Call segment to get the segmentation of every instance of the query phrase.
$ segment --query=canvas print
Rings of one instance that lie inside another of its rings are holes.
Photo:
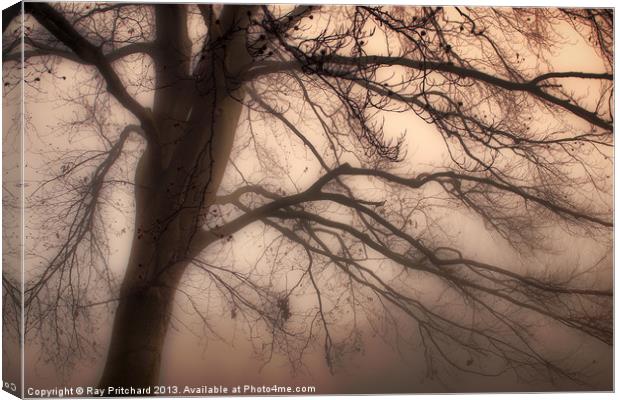
[[[613,172],[614,76],[613,9],[595,8],[190,3],[24,2],[3,11],[3,390],[24,397],[196,396],[581,391],[613,391]]]

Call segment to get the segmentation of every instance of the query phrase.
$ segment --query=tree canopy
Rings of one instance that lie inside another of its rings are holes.
[[[320,351],[333,374],[363,350],[367,335],[379,335],[397,351],[423,353],[429,375],[444,379],[457,371],[487,376],[514,374],[524,379],[587,384],[590,361],[570,359],[575,342],[612,345],[613,11],[608,9],[448,7],[79,3],[25,3],[23,32],[16,20],[3,26],[4,100],[16,99],[23,84],[25,96],[25,267],[24,298],[26,342],[46,344],[40,355],[49,361],[73,359],[103,346],[91,339],[96,325],[116,313],[103,383],[124,379],[111,372],[127,354],[140,354],[147,373],[141,382],[156,382],[173,300],[204,323],[204,334],[219,336],[216,315],[241,322],[266,359],[283,353],[293,366],[302,366],[307,354]],[[3,273],[5,325],[19,310],[9,296],[19,292],[19,274]],[[548,331],[574,338],[550,351]]]

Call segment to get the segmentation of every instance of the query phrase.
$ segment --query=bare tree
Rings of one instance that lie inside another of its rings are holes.
[[[612,229],[611,181],[613,133],[613,11],[596,9],[347,6],[171,5],[68,3],[25,3],[24,70],[26,92],[42,98],[50,91],[67,117],[44,133],[26,124],[26,139],[48,146],[32,156],[32,181],[26,190],[28,245],[25,288],[26,336],[52,344],[48,357],[78,355],[91,346],[89,328],[100,307],[115,307],[114,325],[100,386],[147,386],[158,382],[162,350],[174,303],[198,277],[209,282],[232,317],[263,331],[266,353],[283,352],[297,365],[311,346],[319,343],[329,369],[335,369],[343,356],[363,346],[362,324],[368,324],[395,346],[421,344],[431,376],[440,366],[489,376],[510,370],[530,379],[587,381],[585,373],[547,354],[539,343],[540,325],[577,332],[584,338],[612,345],[611,233]],[[20,32],[3,22],[5,94],[20,78]],[[598,263],[585,257],[565,265],[548,255],[561,242],[578,246],[585,237],[598,244]],[[237,234],[259,228],[265,244],[236,244],[258,254],[253,268],[229,255]],[[133,237],[126,266],[111,265],[112,253],[125,233]],[[469,235],[502,253],[472,251]],[[186,299],[211,330],[199,300],[190,295]],[[573,61],[587,53],[591,69],[575,69]],[[11,276],[3,277],[4,287],[19,287]]]

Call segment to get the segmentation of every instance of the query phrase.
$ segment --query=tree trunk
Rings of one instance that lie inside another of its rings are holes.
[[[137,166],[135,177],[136,186],[135,195],[136,207],[135,228],[129,260],[120,291],[120,299],[115,315],[105,368],[99,384],[102,389],[110,386],[143,387],[154,385],[158,381],[162,350],[172,308],[175,289],[182,272],[177,268],[160,269],[162,265],[168,265],[172,259],[171,250],[178,238],[178,224],[173,224],[161,234],[157,232],[155,223],[161,215],[166,199],[162,195],[161,185],[157,184],[163,173],[159,159],[159,150],[152,145],[148,145]]]
[[[192,79],[188,79],[191,49],[186,31],[185,9],[181,7],[156,6],[158,52],[155,58],[159,67],[156,71],[157,88],[153,111],[158,131],[149,136],[161,138],[161,142],[149,142],[136,170],[136,225],[129,262],[121,290],[121,297],[115,317],[110,345],[100,387],[146,387],[158,384],[162,351],[170,320],[175,293],[186,267],[189,263],[188,257],[196,231],[202,228],[204,212],[214,201],[228,162],[242,108],[241,100],[246,92],[232,76],[239,72],[232,66],[245,65],[249,62],[244,34],[236,34],[226,38],[228,46],[216,49],[197,66]],[[245,6],[227,6],[221,13],[220,27],[239,25],[242,29],[248,23],[246,18],[237,18],[247,12]],[[184,121],[182,129],[178,127],[180,121]],[[177,143],[171,146],[165,143]]]
[[[162,350],[169,323],[176,289],[189,262],[187,258],[193,236],[193,228],[201,229],[199,222],[204,210],[215,200],[215,194],[221,182],[231,150],[238,120],[240,116],[241,104],[229,97],[216,103],[221,116],[214,126],[213,135],[204,135],[211,138],[212,153],[219,155],[202,174],[197,174],[199,182],[195,191],[201,195],[202,200],[186,194],[194,192],[179,192],[172,196],[166,188],[175,182],[174,168],[163,169],[156,163],[161,160],[158,152],[147,147],[136,170],[136,225],[130,258],[121,289],[121,296],[114,320],[111,340],[105,367],[99,386],[105,388],[110,386],[139,387],[158,385]],[[160,223],[180,204],[196,204],[197,206],[184,209],[163,229]],[[179,151],[180,156],[172,158],[171,165],[181,165],[189,159],[187,151]],[[195,163],[200,166],[208,162],[208,158]],[[244,95],[242,89],[235,94]]]
[[[162,350],[169,322],[174,296],[174,289],[167,287],[149,287],[120,300],[114,321],[112,336],[105,368],[99,384],[101,388],[122,386],[126,388],[132,387],[136,388],[152,386],[158,384]]]

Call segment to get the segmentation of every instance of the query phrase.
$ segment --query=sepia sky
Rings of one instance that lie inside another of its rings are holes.
[[[393,333],[387,330],[384,338],[377,334],[378,320],[344,313],[338,321],[342,334],[354,319],[363,335],[358,349],[345,355],[331,374],[325,360],[320,339],[308,347],[303,365],[294,371],[285,353],[271,356],[264,349],[270,333],[231,314],[230,305],[221,299],[219,289],[197,268],[188,269],[176,298],[171,327],[167,334],[160,377],[160,385],[314,385],[322,394],[530,391],[558,390],[551,382],[521,381],[510,371],[499,376],[485,377],[444,369],[435,378],[427,376],[427,365],[422,344],[401,346],[389,339]],[[91,68],[65,61],[51,61],[53,72],[41,72],[30,66],[26,73],[41,78],[26,85],[25,168],[26,198],[39,201],[38,187],[77,154],[102,148],[104,141],[92,129],[73,122],[83,117],[84,104],[76,93],[95,93],[97,89]],[[513,268],[517,272],[569,270],[587,276],[587,281],[606,289],[612,288],[611,236],[602,241],[574,235],[561,227],[542,222],[546,248],[520,253],[471,213],[431,199],[434,193],[426,192],[434,224],[429,229],[445,229],[445,243],[460,249],[468,257]],[[239,171],[252,182],[277,183],[285,193],[294,193],[305,189],[324,173],[309,151],[274,118],[242,115],[221,192],[228,193],[240,184]],[[234,235],[233,239],[206,249],[204,256],[212,263],[266,276],[272,267],[269,262],[278,262],[272,290],[287,292],[299,278],[300,251],[292,248],[275,249],[285,255],[268,259],[275,234],[256,222]],[[65,370],[49,360],[48,345],[26,340],[25,369],[26,386],[42,388],[55,387],[59,381],[76,386],[95,385],[102,372],[111,328],[113,307],[95,306],[93,325],[87,331],[99,352],[84,354]],[[530,321],[538,346],[559,357],[569,356],[571,365],[588,365],[588,381],[594,390],[611,390],[613,356],[609,346],[541,319]],[[393,170],[410,175],[437,170],[449,164],[451,158],[437,129],[409,111],[396,113],[380,112],[389,138],[404,134],[406,158]],[[131,188],[123,187],[106,194],[106,202],[102,207],[110,253],[109,268],[120,282],[128,260],[133,232],[133,196]],[[45,222],[50,210],[39,204],[26,204],[26,243],[27,250],[26,279],[37,274],[57,235]],[[546,58],[552,70],[604,71],[604,65],[582,39],[567,29],[565,43]],[[326,150],[329,145],[320,134],[320,125],[303,104],[276,90],[272,96],[275,104],[289,104],[285,115]],[[149,64],[136,58],[114,66],[123,72],[144,107],[152,103],[153,94],[132,79],[149,75]],[[132,134],[113,176],[131,181],[144,141]],[[114,102],[106,103],[104,132],[118,136],[118,127],[135,121]],[[416,293],[431,304],[444,302],[444,285],[421,277]],[[370,199],[385,197],[385,187],[362,177],[354,179],[355,190]],[[378,260],[375,268],[401,285],[412,281],[401,277],[395,265]],[[302,296],[291,299],[291,310],[302,310],[314,304],[314,299]],[[415,337],[414,327],[401,316],[396,318],[403,337]],[[325,271],[321,278],[326,287],[338,288],[342,277]],[[325,208],[326,217],[348,221],[350,217],[336,208]],[[544,110],[535,110],[541,114],[531,127],[552,125]],[[577,80],[570,88],[586,98],[590,91]],[[254,148],[248,145],[255,132],[267,132]],[[187,299],[194,298],[206,316],[206,324]],[[562,382],[562,390],[580,389],[575,384]],[[346,153],[342,159],[355,163],[356,157]],[[105,288],[100,287],[96,297],[104,300]],[[398,71],[391,71],[394,82],[401,78]],[[463,305],[455,304],[454,313],[462,312]],[[423,215],[411,219],[422,225]],[[5,98],[4,115],[15,111],[7,109]],[[573,354],[564,354],[566,348],[574,349]],[[389,199],[396,202],[398,193]]]

